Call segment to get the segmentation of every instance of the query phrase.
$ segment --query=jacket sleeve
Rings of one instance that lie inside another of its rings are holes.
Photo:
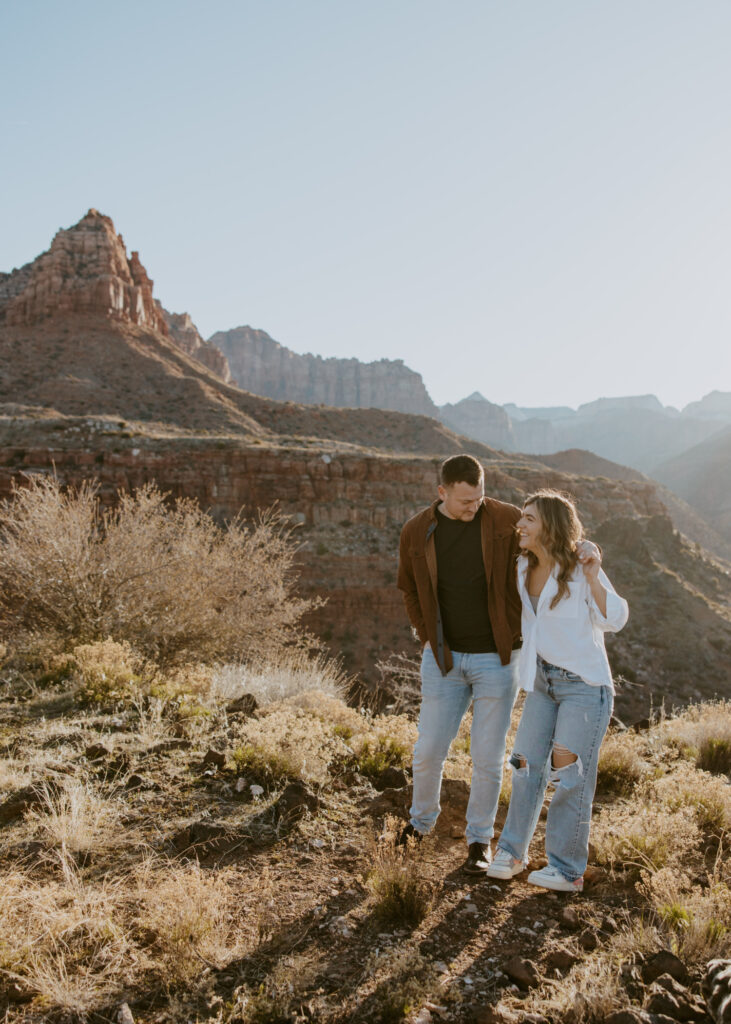
[[[627,622],[629,613],[627,601],[618,595],[603,570],[599,571],[599,582],[605,587],[607,604],[606,611],[606,616],[603,616],[587,584],[589,609],[592,623],[604,632],[619,632]]]
[[[426,626],[418,597],[406,527],[402,530],[400,540],[397,585],[402,592],[405,606],[409,619],[422,645],[428,640]]]

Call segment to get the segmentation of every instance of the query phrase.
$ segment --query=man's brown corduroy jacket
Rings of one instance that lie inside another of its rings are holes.
[[[521,604],[516,581],[516,558],[519,551],[516,524],[522,513],[517,507],[485,496],[481,518],[482,551],[488,591],[488,614],[502,665],[508,664],[512,650],[520,645],[521,623]],[[407,521],[401,532],[397,586],[402,591],[408,616],[423,645],[428,641],[443,674],[451,670],[453,662],[450,649],[444,637],[437,595],[437,564],[434,534],[437,524],[436,509],[439,504],[437,499],[432,505]]]

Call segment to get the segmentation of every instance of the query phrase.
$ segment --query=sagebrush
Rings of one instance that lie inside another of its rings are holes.
[[[94,482],[65,490],[54,477],[35,476],[0,505],[0,631],[18,647],[59,650],[110,638],[131,643],[135,650],[162,665],[251,659],[303,639],[299,620],[316,602],[295,596],[293,564],[296,549],[288,523],[274,511],[264,512],[249,524],[241,516],[221,528],[193,501],[181,498],[172,503],[152,484],[131,493],[118,492],[113,508],[103,508]]]

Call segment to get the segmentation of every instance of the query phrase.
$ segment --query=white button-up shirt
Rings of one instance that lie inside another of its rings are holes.
[[[614,690],[611,672],[604,645],[604,632],[618,632],[628,620],[628,604],[614,590],[605,573],[600,570],[599,579],[607,591],[606,616],[602,614],[594,599],[582,568],[578,564],[569,580],[569,592],[551,609],[550,604],[558,589],[556,565],[544,586],[534,612],[526,586],[528,558],[520,555],[517,562],[518,587],[522,602],[522,626],[523,642],[519,662],[520,686],[527,691],[533,690],[536,671],[536,656],[540,655],[545,661],[577,674],[589,685],[605,685]]]

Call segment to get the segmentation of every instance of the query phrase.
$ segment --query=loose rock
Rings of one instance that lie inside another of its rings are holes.
[[[302,817],[308,811],[316,811],[321,804],[317,796],[309,790],[305,783],[297,780],[288,784],[280,796],[275,806],[275,814],[278,820],[295,821]]]
[[[226,761],[226,757],[224,753],[211,748],[209,748],[204,757],[202,762],[204,766],[208,765],[212,765],[218,768],[224,768]]]
[[[567,930],[575,931],[580,928],[580,921],[577,913],[572,907],[563,907],[559,913],[558,920],[561,927]]]
[[[549,969],[554,970],[564,971],[568,970],[578,962],[580,958],[569,950],[564,948],[560,948],[554,950],[549,953],[546,959],[546,964]]]
[[[649,984],[664,974],[669,974],[675,979],[682,982],[688,979],[688,971],[684,963],[669,950],[661,950],[648,958],[642,967],[642,976],[645,983]]]
[[[536,966],[531,960],[525,960],[518,956],[515,956],[502,965],[502,971],[523,991],[527,991],[531,988],[540,984],[541,978]]]
[[[403,770],[392,766],[388,766],[378,775],[373,784],[376,790],[381,791],[388,789],[399,789],[407,785],[408,781],[406,774]]]

